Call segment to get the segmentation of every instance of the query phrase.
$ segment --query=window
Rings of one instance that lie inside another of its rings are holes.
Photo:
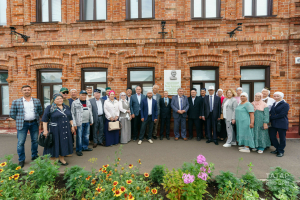
[[[272,14],[273,0],[244,0],[243,8],[244,10],[244,16],[258,16],[256,17],[265,16],[272,16]]]
[[[37,80],[38,86],[38,96],[41,101],[42,106],[44,109],[49,105],[54,93],[59,93],[61,88],[62,88],[62,78],[61,80],[62,75],[62,71],[58,69],[42,69],[38,71],[38,82]]]
[[[126,0],[126,18],[129,19],[154,19],[155,17],[155,0]]]
[[[192,18],[218,18],[220,17],[220,13],[221,1],[219,0],[193,0],[191,1],[192,5],[191,8]]]
[[[92,87],[92,91],[94,92],[94,89],[100,89],[101,91],[101,97],[106,95],[105,89],[107,86],[107,69],[101,68],[86,68],[82,69],[82,90],[85,90],[87,86],[88,87]]]
[[[197,96],[200,96],[200,89],[202,88],[206,88],[207,90],[207,95],[209,86],[214,86],[215,88],[215,90],[217,90],[219,86],[219,75],[218,68],[212,67],[193,67],[195,68],[191,68],[191,76],[192,74],[191,83],[191,88],[196,88],[197,90]]]
[[[9,114],[9,89],[8,82],[6,80],[8,77],[8,71],[1,71],[0,69],[0,116],[8,116]]]
[[[2,25],[6,25],[6,15],[7,1],[5,0],[0,0],[0,26]]]
[[[257,92],[261,92],[261,90],[265,87],[269,87],[270,85],[270,68],[268,67],[257,67],[253,66],[255,67],[242,67],[240,71],[241,71],[241,82],[240,84],[243,89],[243,91],[247,93],[249,96],[249,101],[254,101],[254,97]]]
[[[135,90],[135,89],[138,85],[142,87],[142,92],[145,96],[146,95],[148,90],[152,90],[153,85],[155,84],[154,79],[154,68],[150,68],[146,67],[148,68],[134,68],[128,69],[128,87],[132,88],[133,95],[134,94],[136,93]]]
[[[37,0],[37,6],[36,4],[37,12],[37,22],[61,22],[61,0]]]
[[[80,19],[83,20],[106,20],[107,13],[107,7],[106,0],[80,0]]]

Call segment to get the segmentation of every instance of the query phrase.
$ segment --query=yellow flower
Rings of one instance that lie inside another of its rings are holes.
[[[141,160],[139,159],[138,163],[139,161],[139,164],[141,164]]]
[[[96,180],[94,179],[90,182],[94,185],[96,182]]]
[[[116,189],[114,186],[112,189],[113,193]]]
[[[92,177],[90,176],[89,176],[85,179],[88,180]]]
[[[102,191],[103,192],[106,190],[103,188]]]
[[[34,172],[35,171],[30,171],[29,175],[32,175]]]
[[[16,174],[12,177],[16,180],[19,178],[19,174]]]
[[[104,167],[106,169],[109,165],[108,163],[107,165],[103,165],[103,169]]]
[[[124,167],[120,168],[123,170],[124,170]]]
[[[12,180],[13,178],[13,176],[11,176],[10,175],[9,180]]]
[[[129,166],[130,170],[133,166],[131,163]]]
[[[4,171],[3,169],[0,169],[0,173]]]
[[[118,162],[119,161],[122,159],[118,158]]]
[[[0,164],[0,168],[1,167],[7,166],[5,165],[8,163],[4,162]]]
[[[100,172],[104,169],[102,168],[100,168],[99,171]]]
[[[120,189],[123,194],[126,190],[126,188],[122,186]]]
[[[151,189],[147,186],[145,189],[145,190],[147,194],[150,190]]]
[[[14,170],[20,170],[22,168],[19,166]]]
[[[100,193],[102,188],[101,187],[97,187],[96,190],[99,194]]]
[[[117,197],[121,196],[122,192],[119,190],[117,190],[113,193],[116,193],[113,195]]]
[[[133,174],[130,176],[133,178],[136,176]]]
[[[141,188],[138,186],[135,188],[138,190]]]
[[[148,173],[144,173],[144,175],[146,178],[150,176],[149,175]]]
[[[113,184],[115,186],[119,185],[118,184],[118,181],[114,181]]]
[[[132,182],[131,178],[130,180],[126,180],[127,185],[128,184],[131,184]]]
[[[152,189],[152,193],[155,194],[157,194],[157,190],[156,189]]]
[[[128,200],[134,200],[134,198],[131,193],[130,193],[128,197]]]
[[[117,171],[116,167],[114,171],[117,172]]]

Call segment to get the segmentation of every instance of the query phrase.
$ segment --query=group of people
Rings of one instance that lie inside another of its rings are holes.
[[[198,97],[196,88],[192,88],[190,97],[184,96],[184,89],[180,88],[177,90],[178,94],[169,99],[168,91],[164,91],[162,98],[158,91],[160,86],[156,85],[144,95],[140,86],[136,87],[134,96],[130,87],[119,95],[119,102],[116,98],[116,92],[107,87],[105,96],[101,98],[101,90],[88,87],[78,93],[76,89],[70,89],[71,98],[67,99],[70,91],[66,88],[61,88],[60,93],[54,94],[50,104],[43,112],[40,100],[31,96],[31,88],[28,84],[21,88],[24,97],[13,101],[10,111],[10,120],[16,120],[18,141],[17,150],[19,157],[19,165],[23,168],[25,161],[24,145],[28,131],[30,131],[32,147],[32,161],[38,157],[37,153],[40,116],[43,123],[43,133],[46,138],[50,132],[53,136],[53,146],[44,148],[44,154],[50,154],[53,159],[58,159],[59,164],[68,165],[64,158],[72,155],[75,141],[77,155],[82,156],[84,151],[93,151],[88,145],[91,140],[95,149],[97,145],[110,146],[137,140],[140,146],[145,138],[151,143],[159,137],[163,141],[165,131],[166,138],[170,141],[170,127],[171,111],[173,110],[175,142],[179,140],[181,134],[182,139],[187,141],[186,118],[188,118],[188,130],[189,140],[193,139],[193,126],[196,125],[197,141],[203,140],[203,124],[208,143],[213,142],[218,146],[218,141],[227,138],[224,148],[239,144],[239,152],[250,152],[250,148],[259,153],[263,153],[264,149],[270,147],[272,142],[276,150],[271,152],[280,157],[284,156],[285,140],[285,135],[288,128],[288,118],[289,104],[283,100],[284,95],[280,92],[274,92],[274,99],[270,98],[270,90],[264,89],[255,95],[255,101],[251,103],[248,100],[248,94],[242,91],[242,88],[228,89],[223,95],[223,90],[219,89],[216,94],[213,85],[208,88],[209,95],[206,95],[206,89],[202,88]],[[120,122],[120,129],[110,129],[110,122]],[[276,137],[278,131],[281,143],[279,143]],[[157,132],[160,123],[159,136]],[[76,132],[76,143],[74,138]]]

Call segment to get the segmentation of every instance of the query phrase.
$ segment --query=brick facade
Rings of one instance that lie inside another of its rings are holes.
[[[160,94],[163,94],[164,70],[178,69],[182,70],[182,87],[186,89],[185,94],[189,93],[191,77],[190,68],[202,66],[215,66],[219,68],[219,88],[226,89],[240,87],[240,67],[258,65],[270,66],[270,80],[271,94],[278,90],[285,93],[285,100],[292,106],[289,113],[290,129],[290,134],[298,132],[300,96],[300,65],[295,63],[295,57],[300,57],[300,33],[300,4],[299,0],[273,0],[273,16],[257,18],[253,17],[243,17],[243,0],[221,0],[221,19],[191,20],[191,0],[155,0],[155,19],[147,20],[126,20],[126,0],[107,0],[107,21],[101,21],[79,22],[80,15],[79,0],[62,0],[62,22],[56,23],[36,23],[36,0],[7,0],[7,25],[0,28],[0,70],[8,70],[9,76],[7,80],[9,82],[10,104],[13,100],[22,96],[20,87],[25,84],[33,86],[33,96],[37,98],[37,69],[52,68],[62,69],[63,75],[63,87],[81,89],[81,69],[91,67],[108,68],[108,86],[112,87],[118,94],[127,87],[127,69],[137,67],[155,67],[155,83],[160,86]],[[22,38],[10,35],[10,26],[16,27],[16,31],[31,36],[27,43]],[[239,32],[231,39],[227,33],[237,27],[237,23],[242,23],[243,31]],[[167,34],[163,40],[160,34],[162,20],[166,21],[166,30]],[[14,127],[14,123],[1,120],[0,127]]]

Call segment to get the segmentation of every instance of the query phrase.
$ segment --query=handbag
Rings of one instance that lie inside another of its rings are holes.
[[[221,122],[222,121],[218,120],[217,127],[217,132],[221,132]]]
[[[120,130],[121,129],[121,125],[119,121],[114,121],[116,122],[109,122],[108,125],[108,131]]]
[[[43,134],[43,133],[42,131],[38,139],[38,144],[43,147],[45,148],[49,148],[52,147],[53,143],[53,136],[52,132],[48,132],[48,134],[46,138]]]

